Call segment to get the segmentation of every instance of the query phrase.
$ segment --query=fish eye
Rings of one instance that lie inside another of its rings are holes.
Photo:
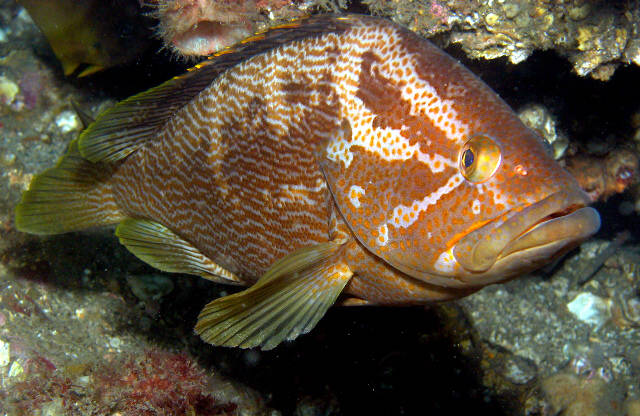
[[[485,182],[493,176],[499,167],[501,160],[501,152],[499,146],[489,137],[482,134],[478,134],[469,139],[465,144],[460,154],[460,160],[459,164],[462,175],[470,182],[477,183]]]
[[[462,159],[463,166],[466,170],[467,169],[471,168],[475,158],[473,150],[474,149],[468,148],[463,152]]]

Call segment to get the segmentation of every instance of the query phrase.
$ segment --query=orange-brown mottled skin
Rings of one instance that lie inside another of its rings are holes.
[[[133,117],[116,109],[84,134],[89,142],[94,136],[113,144],[117,157],[122,139],[141,138],[123,160],[104,158],[80,137],[79,152],[90,161],[118,160],[110,166],[111,176],[89,192],[82,210],[96,216],[106,203],[111,211],[91,224],[117,222],[126,218],[143,219],[164,225],[242,283],[253,284],[275,261],[309,246],[326,247],[329,240],[338,246],[317,270],[325,279],[314,283],[314,294],[336,281],[347,283],[343,293],[370,303],[407,304],[460,297],[490,284],[538,267],[596,231],[600,220],[571,176],[547,154],[541,142],[497,95],[465,68],[430,43],[386,20],[363,16],[311,18],[308,23],[292,24],[292,29],[261,36],[239,48],[254,51],[246,57],[234,51],[197,70],[178,93],[190,98],[164,96],[166,89],[150,91],[169,101],[168,109],[146,105],[148,96],[132,97],[121,108],[139,105],[149,113]],[[219,313],[228,304],[215,302],[200,315],[205,339],[224,344],[227,334]],[[60,232],[32,218],[43,213],[32,201],[49,200],[37,187],[26,198],[18,216],[24,230]],[[198,71],[209,71],[217,65],[224,69],[197,89]],[[73,219],[67,218],[66,230],[77,228]],[[117,133],[121,123],[127,124],[127,134]],[[72,152],[65,163],[76,163]],[[157,114],[169,116],[159,124]]]
[[[215,262],[250,284],[278,259],[302,247],[331,239],[329,217],[339,211],[337,223],[350,239],[343,252],[346,262],[355,274],[346,292],[376,303],[405,303],[461,296],[490,281],[501,280],[509,275],[492,276],[479,284],[458,281],[460,275],[470,275],[459,266],[437,265],[438,259],[465,234],[521,205],[528,205],[564,188],[576,187],[573,181],[546,153],[540,142],[495,94],[467,70],[431,44],[385,20],[352,16],[345,28],[284,44],[242,62],[218,77],[214,82],[174,115],[158,133],[158,139],[147,144],[124,161],[112,178],[117,204],[126,216],[152,219],[170,227]],[[489,135],[501,146],[502,162],[498,173],[483,185],[469,183],[459,174],[458,157],[465,140],[477,132]],[[424,272],[419,281],[391,266],[399,265]],[[351,202],[356,195],[359,207]]]

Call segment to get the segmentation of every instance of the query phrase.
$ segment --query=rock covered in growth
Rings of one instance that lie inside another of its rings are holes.
[[[631,409],[637,406],[639,347],[633,340],[637,339],[640,320],[638,290],[640,271],[635,248],[623,246],[628,236],[618,236],[611,242],[591,241],[584,244],[578,253],[570,256],[554,273],[553,278],[545,278],[540,275],[489,288],[460,301],[477,333],[477,341],[482,347],[482,363],[486,363],[485,378],[494,381],[494,388],[517,392],[518,381],[501,368],[512,368],[514,362],[519,371],[515,374],[533,374],[517,396],[523,406],[520,414],[623,415],[622,409]]]
[[[11,414],[63,414],[67,415],[116,414],[123,416],[189,415],[208,416],[236,415],[240,413],[253,414],[264,414],[262,403],[255,397],[238,405],[237,399],[245,395],[223,379],[210,376],[185,355],[159,351],[148,351],[140,356],[120,357],[114,359],[66,367],[64,371],[41,364],[37,366],[32,365],[29,377],[12,385],[10,390],[2,397],[5,407]]]
[[[577,142],[571,143],[568,136],[558,125],[558,121],[552,112],[542,104],[532,103],[524,106],[518,112],[519,117],[530,128],[537,132],[549,145],[549,150],[577,180],[583,190],[588,193],[593,201],[604,201],[613,195],[622,193],[631,188],[634,193],[637,187],[639,168],[639,160],[638,151],[632,147],[622,148],[613,147],[605,143],[600,143],[596,149],[581,149]]]
[[[578,181],[580,185],[589,195],[593,201],[604,200],[615,194],[624,192],[631,184],[637,182],[639,169],[638,154],[630,150],[617,148],[612,150],[603,156],[578,155],[567,159],[566,164],[567,169]]]
[[[470,57],[490,59],[505,56],[514,64],[521,62],[535,50],[553,49],[570,59],[576,73],[582,76],[590,75],[596,79],[607,80],[620,64],[632,62],[640,66],[640,5],[636,1],[606,2],[592,2],[583,0],[549,1],[538,0],[532,1],[508,0],[485,2],[462,0],[424,0],[401,2],[389,2],[381,0],[363,0],[373,12],[388,16],[397,21],[426,36],[442,34],[446,43],[458,43]]]
[[[569,146],[569,137],[557,127],[557,121],[553,114],[543,105],[532,103],[522,108],[518,111],[518,115],[523,122],[530,128],[536,131],[549,145],[555,159],[557,160],[563,157]]]
[[[149,3],[152,8],[152,15],[158,20],[157,33],[169,50],[182,57],[209,55],[252,35],[255,31],[264,29],[295,17],[301,17],[312,4],[336,10],[340,7],[331,0],[313,0],[306,2],[296,2],[289,0],[153,0]]]

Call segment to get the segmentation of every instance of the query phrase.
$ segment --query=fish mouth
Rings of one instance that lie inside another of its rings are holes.
[[[251,35],[253,26],[247,23],[227,23],[212,21],[200,21],[187,30],[177,35],[173,38],[171,43],[172,47],[182,54],[190,56],[203,56],[212,54],[245,38]]]
[[[518,207],[496,221],[491,222],[462,238],[455,246],[453,253],[457,261],[465,270],[474,274],[489,272],[494,276],[499,271],[501,276],[530,271],[541,266],[555,256],[569,250],[588,237],[597,232],[600,226],[600,217],[596,210],[587,206],[591,199],[579,189],[570,189],[557,192],[536,203]]]

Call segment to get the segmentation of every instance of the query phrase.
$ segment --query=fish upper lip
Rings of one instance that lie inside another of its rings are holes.
[[[548,196],[540,201],[524,206],[519,206],[511,210],[502,221],[492,221],[461,239],[456,245],[453,253],[460,265],[468,271],[477,273],[487,271],[500,259],[519,251],[563,240],[569,242],[583,239],[596,232],[600,224],[599,217],[595,209],[587,207],[590,202],[589,197],[579,189],[563,189]]]

